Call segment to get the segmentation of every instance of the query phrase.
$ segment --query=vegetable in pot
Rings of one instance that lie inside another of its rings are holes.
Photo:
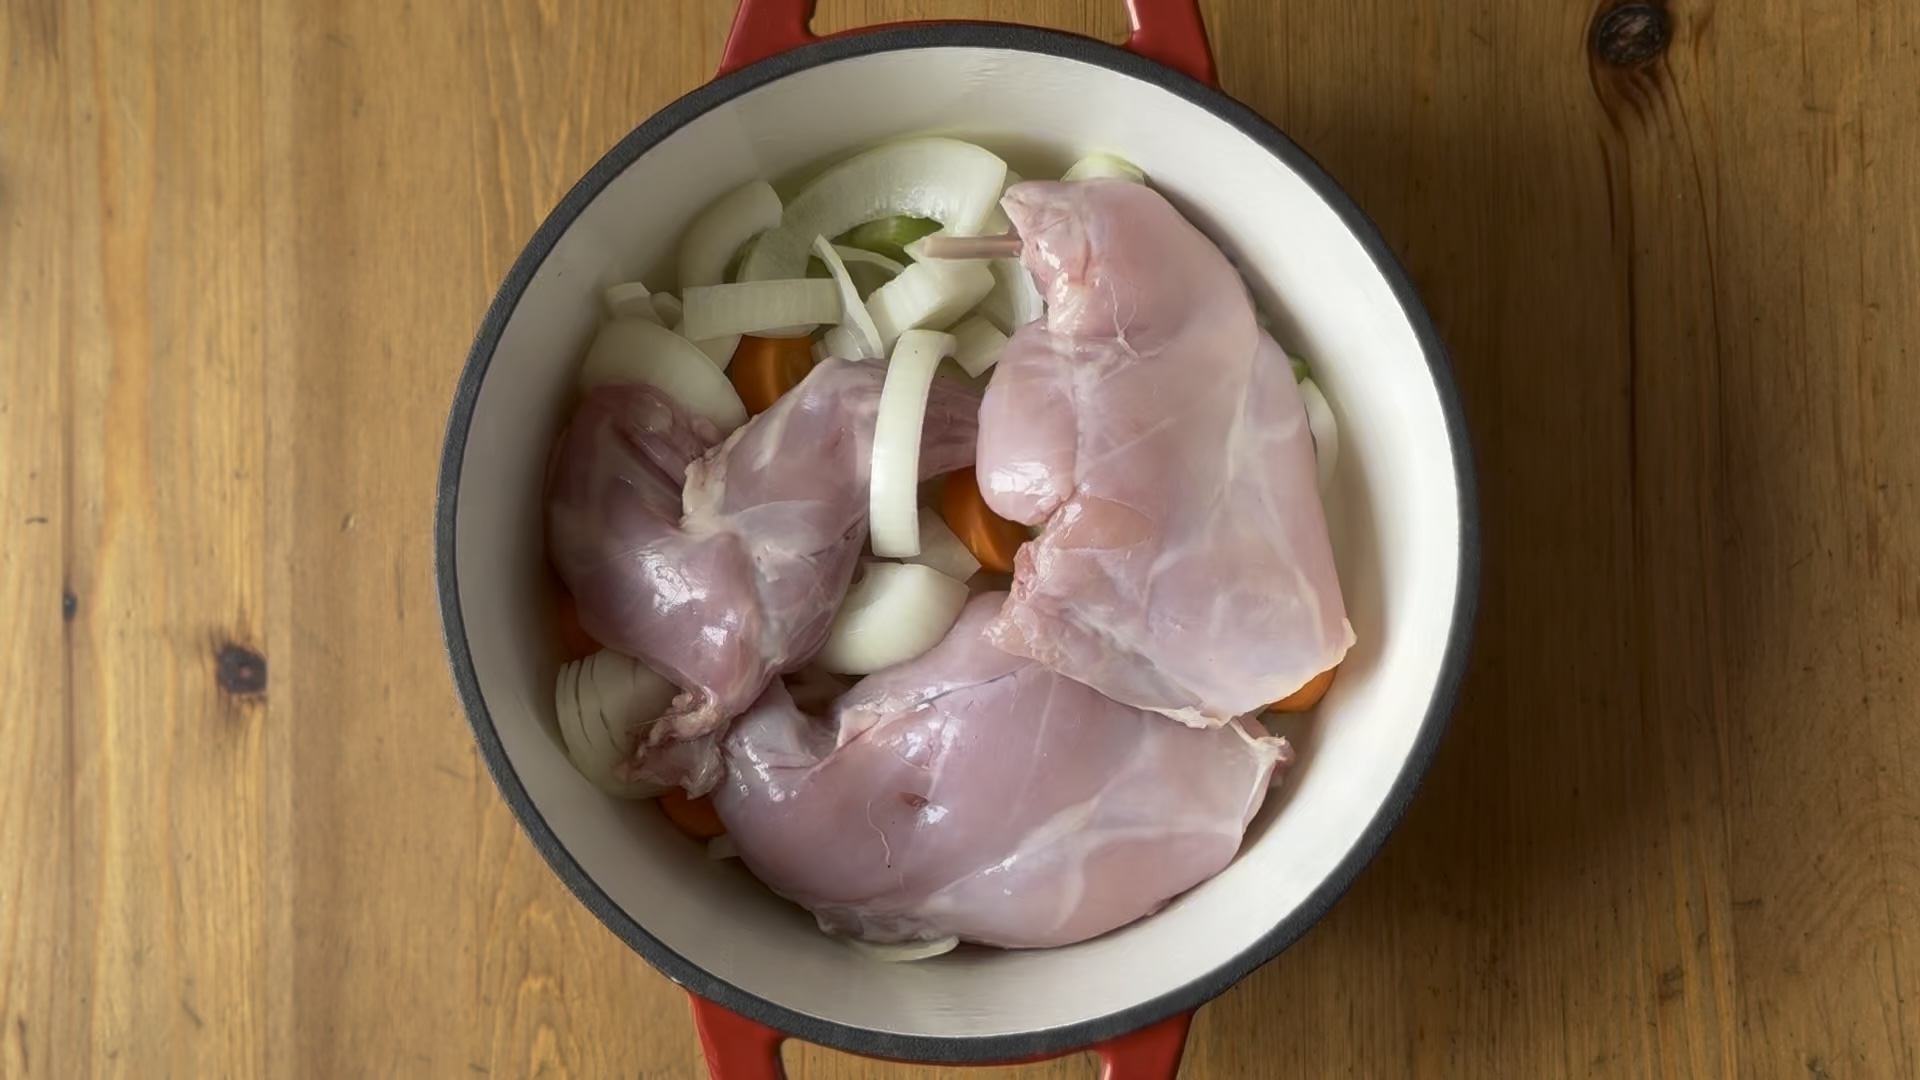
[[[954,337],[934,331],[911,330],[901,336],[889,363],[874,428],[870,488],[869,528],[872,551],[881,557],[907,557],[919,554],[918,491],[923,420],[939,360],[953,352]]]
[[[618,319],[602,327],[586,356],[577,381],[583,390],[607,383],[634,383],[655,386],[692,414],[711,423],[724,436],[746,421],[746,411],[724,373],[693,343],[654,322],[642,319]]]
[[[865,576],[853,584],[829,628],[827,640],[814,661],[825,670],[838,674],[865,675],[914,659],[941,642],[968,601],[969,592],[964,583],[929,567],[915,564],[870,561],[865,564]]]
[[[1013,573],[1015,566],[1015,556],[1020,546],[1032,538],[1026,527],[995,514],[987,505],[979,489],[974,471],[968,469],[948,475],[942,483],[941,512],[946,522],[984,569],[996,573]]]
[[[747,281],[803,277],[811,243],[817,235],[839,236],[860,225],[889,217],[913,217],[936,220],[959,235],[977,231],[996,206],[1006,174],[1005,161],[981,147],[946,137],[921,137],[892,142],[858,154],[827,169],[795,195],[785,208],[780,226],[763,234],[741,263],[740,280]]]

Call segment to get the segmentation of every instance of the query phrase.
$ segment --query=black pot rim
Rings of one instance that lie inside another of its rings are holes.
[[[1065,1054],[1135,1030],[1208,1002],[1299,939],[1346,891],[1403,816],[1436,752],[1464,676],[1478,592],[1479,537],[1473,466],[1465,418],[1444,345],[1408,276],[1371,221],[1310,156],[1277,128],[1223,92],[1116,46],[1074,34],[1039,28],[987,23],[927,23],[866,30],[818,40],[722,76],[690,92],[644,121],[603,156],[553,209],[512,266],[484,317],[457,385],[446,430],[436,496],[434,538],[435,574],[449,664],[476,742],[499,791],[541,855],[579,901],[635,951],[682,988],[791,1036],[861,1056],[958,1064]],[[1334,209],[1364,248],[1399,300],[1428,363],[1453,451],[1461,525],[1458,591],[1440,673],[1411,752],[1382,805],[1352,849],[1302,904],[1246,950],[1207,974],[1149,1000],[1094,1019],[1049,1029],[978,1037],[932,1037],[877,1031],[818,1018],[773,1003],[713,975],[667,947],[617,905],[580,866],[534,804],[508,758],[478,686],[457,591],[455,541],[460,476],[475,403],[498,342],[531,278],[581,212],[625,167],[691,120],[750,90],[811,67],[868,54],[953,46],[1019,50],[1092,64],[1156,85],[1230,123],[1293,169]]]

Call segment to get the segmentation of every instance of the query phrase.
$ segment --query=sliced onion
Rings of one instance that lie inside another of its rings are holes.
[[[726,267],[743,245],[756,236],[780,225],[783,209],[778,195],[767,181],[757,179],[746,184],[713,202],[694,219],[683,235],[678,254],[679,285],[682,290],[692,286],[721,284],[725,279]]]
[[[837,283],[829,280],[797,278],[788,280],[760,281],[689,287],[682,292],[683,316],[681,330],[688,338],[698,341],[734,335],[799,336],[818,324],[838,322],[843,312]],[[793,334],[768,334],[772,331],[790,328],[802,328]]]
[[[672,684],[640,662],[606,649],[562,666],[556,685],[556,712],[563,742],[571,762],[590,782],[608,794],[623,798],[646,798],[663,794],[666,787],[618,778],[617,768],[629,755],[635,742],[666,709],[678,691]]]
[[[978,377],[969,375],[953,358],[942,359],[936,371],[936,378],[945,378],[983,394],[990,382],[992,374],[991,370]]]
[[[729,367],[731,360],[739,345],[742,335],[730,335],[693,342],[720,370],[724,371]]]
[[[857,264],[875,267],[891,275],[897,275],[905,269],[903,264],[885,255],[862,248],[840,244],[834,244],[833,249],[849,267]]]
[[[707,847],[707,859],[715,861],[719,861],[740,857],[737,845],[730,834],[723,833],[709,841]]]
[[[984,234],[1003,233],[1013,231],[1013,227],[1002,203],[1007,192],[1014,185],[1023,182],[1023,178],[1010,168],[1003,182],[1001,200],[997,201],[993,210],[983,222],[980,232]]]
[[[828,330],[816,344],[816,360],[830,356],[848,360],[870,359],[858,336],[847,325],[839,325]]]
[[[1044,301],[1027,270],[1018,258],[993,259],[989,264],[994,281],[993,287],[979,306],[979,313],[1005,333],[1012,334],[1021,326],[1045,317]]]
[[[994,276],[987,264],[977,261],[934,261],[911,264],[895,279],[874,292],[866,304],[879,333],[882,346],[890,349],[904,332],[915,329],[943,329],[950,326],[978,304],[994,287]]]
[[[823,235],[815,239],[814,250],[828,270],[838,291],[842,307],[841,323],[837,330],[844,331],[859,354],[851,359],[877,359],[883,355],[879,332],[849,275],[847,267],[837,250]]]
[[[657,323],[667,322],[659,315],[646,285],[638,281],[612,285],[603,294],[605,306],[613,318],[638,318]]]
[[[765,233],[744,259],[739,277],[745,281],[802,277],[814,236],[837,236],[860,224],[889,216],[909,216],[937,220],[956,233],[974,233],[991,213],[1000,195],[1006,173],[1005,161],[979,146],[949,138],[927,137],[903,140],[876,147],[832,166],[802,189],[785,208],[780,226]]]
[[[637,319],[618,319],[603,326],[588,352],[578,378],[582,390],[608,382],[638,383],[657,387],[693,415],[708,419],[723,433],[729,433],[745,423],[748,414],[726,374],[693,343],[655,323]]]
[[[650,301],[652,308],[657,313],[657,321],[668,328],[677,330],[682,317],[682,306],[680,301],[674,294],[666,292],[659,292],[652,294]]]
[[[1116,179],[1144,185],[1146,179],[1143,171],[1129,161],[1112,154],[1101,152],[1085,156],[1073,164],[1061,178],[1065,181],[1074,181],[1098,179]]]
[[[814,662],[829,672],[864,676],[920,656],[940,642],[956,621],[970,594],[966,584],[924,565],[868,561],[865,565],[865,576],[850,588],[830,627],[826,642]]]
[[[968,316],[951,330],[956,341],[955,360],[971,377],[978,377],[995,365],[1008,342],[1009,338],[982,315]]]
[[[918,500],[920,444],[928,395],[939,361],[952,352],[955,342],[951,334],[911,329],[902,335],[891,356],[884,380],[874,428],[870,480],[870,539],[873,552],[881,557],[909,557],[919,553]]]
[[[846,939],[852,947],[873,959],[885,962],[912,962],[936,957],[952,951],[958,946],[960,940],[952,935],[941,939],[894,943],[874,943],[855,938]]]
[[[982,567],[979,561],[937,513],[920,514],[919,525],[919,553],[904,561],[930,568],[962,582],[968,581]]]
[[[835,250],[842,258],[863,302],[875,291],[899,274],[905,268],[903,264],[885,255],[849,245],[835,244]]]
[[[1323,494],[1330,490],[1338,460],[1339,446],[1337,424],[1329,403],[1316,383],[1310,378],[1304,378],[1298,384],[1315,446],[1319,488]]]

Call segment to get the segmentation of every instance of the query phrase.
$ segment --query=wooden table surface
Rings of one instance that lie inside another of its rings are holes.
[[[1920,87],[1920,5],[1897,0],[1675,0],[1664,52],[1657,13],[1596,39],[1588,0],[1214,0],[1206,5],[1225,87],[1287,130],[1349,187],[1411,269],[1453,351],[1477,444],[1487,545],[1477,651],[1460,712],[1410,817],[1346,899],[1303,942],[1199,1014],[1185,1077],[1915,1077],[1920,1035]],[[572,180],[637,121],[710,75],[730,13],[726,0],[0,1],[0,937],[0,1077],[697,1077],[701,1064],[682,996],[582,911],[520,835],[477,761],[443,666],[427,536],[444,410],[478,316],[518,248]],[[1021,19],[1119,39],[1120,0],[826,0],[818,29],[913,16]],[[908,1077],[931,1073],[792,1046],[799,1077]],[[1088,1077],[1088,1059],[942,1076]]]

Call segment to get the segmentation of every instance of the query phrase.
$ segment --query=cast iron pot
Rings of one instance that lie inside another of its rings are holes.
[[[444,445],[436,511],[436,572],[450,666],[481,753],[504,798],[555,873],[613,933],[689,992],[712,1075],[732,1080],[779,1077],[778,1043],[789,1035],[869,1057],[931,1062],[1008,1062],[1095,1048],[1110,1079],[1159,1080],[1175,1075],[1191,1013],[1300,937],[1353,881],[1404,811],[1443,731],[1464,667],[1477,580],[1476,521],[1467,433],[1443,348],[1409,280],[1373,226],[1325,172],[1282,133],[1220,91],[1195,0],[1129,0],[1131,34],[1122,48],[1055,30],[972,22],[894,25],[817,38],[808,31],[812,0],[741,0],[716,78],[646,120],[605,155],[560,202],[513,265],[486,315],[458,384]],[[1341,421],[1340,467],[1327,507],[1357,644],[1323,704],[1289,731],[1301,756],[1256,820],[1236,861],[1224,872],[1139,924],[1073,947],[1031,952],[964,950],[921,964],[880,964],[819,933],[809,915],[771,895],[734,862],[714,863],[650,807],[606,799],[568,766],[551,705],[558,663],[541,529],[543,463],[565,416],[576,362],[596,328],[602,289],[667,267],[681,229],[710,199],[754,177],[777,178],[890,137],[932,131],[983,141],[1025,176],[1056,175],[1082,152],[1105,149],[1132,160],[1245,270],[1282,343],[1310,359]]]

